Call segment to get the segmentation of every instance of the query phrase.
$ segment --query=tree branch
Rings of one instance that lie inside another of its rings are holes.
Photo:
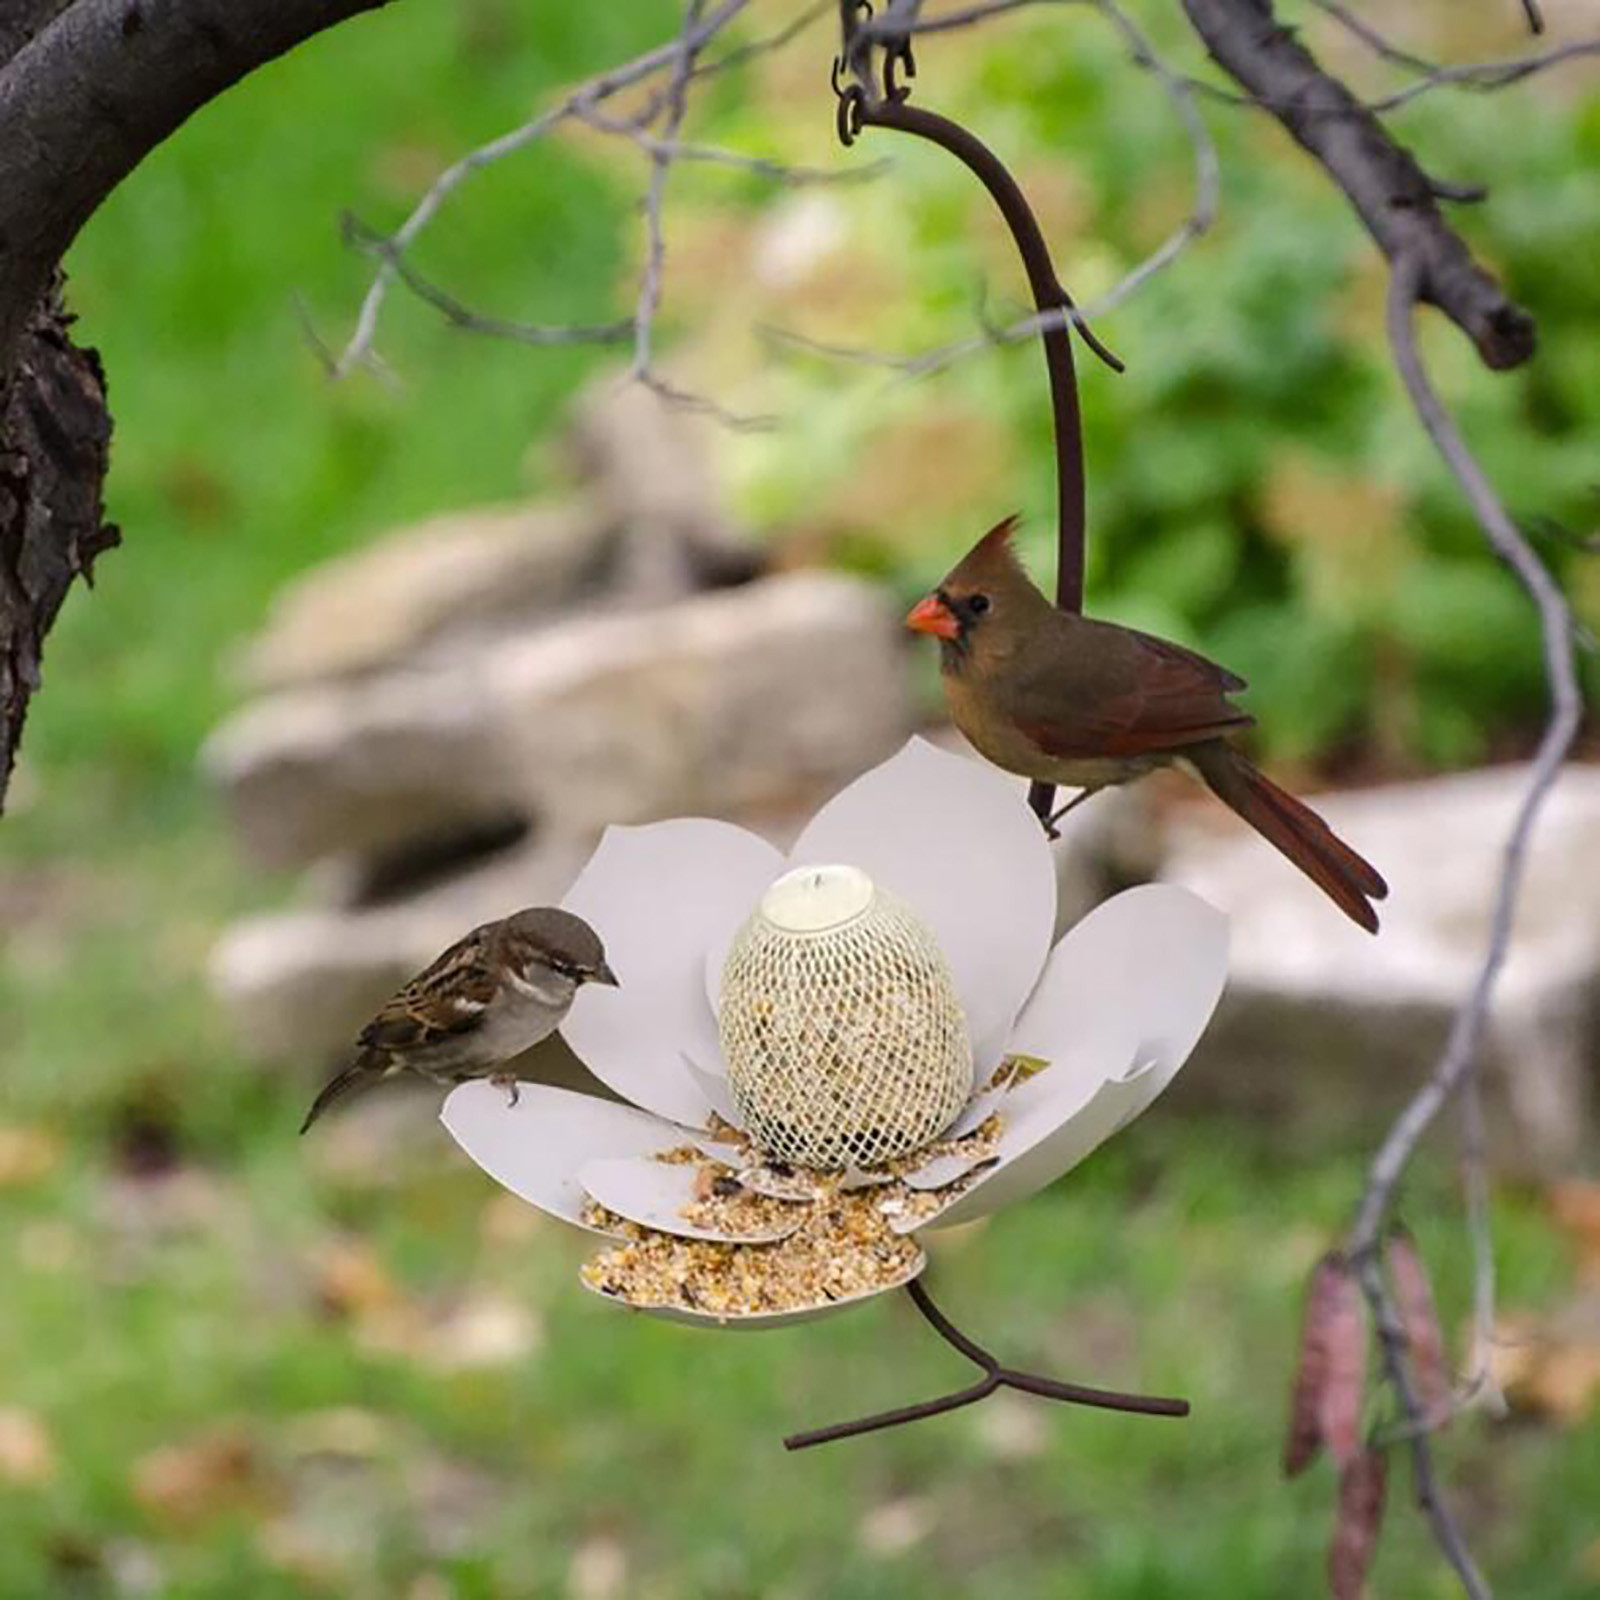
[[[1392,1127],[1372,1163],[1348,1244],[1377,1327],[1387,1377],[1398,1398],[1413,1460],[1419,1501],[1439,1545],[1469,1596],[1482,1600],[1490,1592],[1469,1554],[1462,1528],[1440,1492],[1431,1453],[1431,1421],[1420,1402],[1408,1368],[1407,1342],[1382,1274],[1378,1252],[1401,1179],[1422,1138],[1451,1100],[1472,1087],[1496,981],[1508,954],[1533,828],[1578,733],[1583,707],[1575,665],[1571,613],[1561,589],[1515,525],[1432,387],[1417,347],[1412,319],[1422,280],[1420,263],[1402,256],[1391,275],[1388,299],[1388,330],[1395,361],[1415,409],[1442,459],[1459,483],[1492,548],[1511,567],[1538,608],[1552,707],[1524,796],[1504,846],[1485,953],[1474,984],[1456,1014],[1442,1056]],[[1469,1095],[1467,1102],[1468,1209],[1474,1220],[1476,1265],[1475,1316],[1482,1327],[1493,1280],[1485,1278],[1488,1249],[1482,1237],[1481,1132],[1474,1128],[1477,1107]]]
[[[75,577],[88,575],[95,556],[118,541],[117,530],[103,522],[102,494],[112,429],[96,352],[74,346],[60,296],[59,262],[87,219],[140,160],[200,107],[250,72],[318,31],[387,0],[105,0],[5,0],[0,16],[0,809],[30,700],[40,682],[42,644]]]
[[[118,529],[103,522],[102,489],[108,458],[111,428],[99,362],[94,352],[74,346],[54,286],[26,328],[20,343],[20,356],[0,404],[0,798],[3,802],[31,695],[39,685],[42,644],[75,577],[88,579],[95,556],[118,543]]]
[[[71,0],[10,0],[0,12],[0,65],[6,63],[19,52],[24,45],[64,10]]]
[[[0,376],[10,372],[23,331],[62,256],[90,215],[145,156],[196,111],[250,72],[330,25],[388,2],[379,0],[167,0],[74,0],[0,69]]]
[[[1215,61],[1270,111],[1341,187],[1390,263],[1406,258],[1415,264],[1418,299],[1436,306],[1470,337],[1487,366],[1499,370],[1521,365],[1535,353],[1535,322],[1476,261],[1439,209],[1434,185],[1410,152],[1394,140],[1375,114],[1322,68],[1293,32],[1277,23],[1270,0],[1183,0],[1184,9]]]

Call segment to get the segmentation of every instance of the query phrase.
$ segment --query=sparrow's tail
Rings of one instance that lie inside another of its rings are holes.
[[[384,1074],[381,1062],[367,1051],[363,1051],[356,1059],[334,1076],[320,1091],[313,1102],[299,1130],[303,1136],[331,1105],[364,1085],[377,1081]]]
[[[1378,931],[1378,917],[1370,902],[1383,899],[1389,891],[1383,877],[1362,857],[1340,839],[1318,814],[1269,780],[1232,746],[1219,739],[1196,745],[1186,753],[1212,792],[1321,888],[1353,920],[1373,934]]]

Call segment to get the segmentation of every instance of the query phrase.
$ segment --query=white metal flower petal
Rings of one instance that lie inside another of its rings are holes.
[[[910,905],[931,928],[951,968],[967,1019],[979,1073],[994,1065],[1005,1048],[1008,1032],[1035,982],[1048,952],[1056,910],[1055,875],[1048,842],[1013,782],[994,769],[914,738],[895,756],[858,779],[822,808],[797,840],[789,858],[796,864],[844,862],[859,868]]]
[[[1129,1054],[1175,1072],[1194,1047],[1214,1011],[1225,983],[1229,942],[1227,917],[1194,894],[1172,885],[1150,884],[1124,891],[1094,909],[1068,932],[1057,946],[1010,1039],[1011,1053],[1048,1060],[1052,1074],[1063,1067],[1092,1074],[1108,1056],[1113,1062],[1100,1077],[1122,1070]]]
[[[739,924],[783,865],[780,854],[762,839],[732,825],[706,819],[679,819],[638,827],[611,827],[563,902],[601,931],[621,987],[581,989],[561,1030],[570,1045],[601,1081],[633,1102],[666,1117],[690,1123],[702,1122],[708,1107],[683,1063],[682,1052],[720,1064],[714,1016],[709,1013],[702,979],[704,952]]]
[[[596,1234],[607,1232],[583,1220],[585,1194],[576,1173],[587,1161],[606,1156],[642,1156],[663,1152],[682,1142],[682,1131],[641,1110],[547,1085],[522,1085],[515,1107],[508,1104],[504,1091],[489,1082],[475,1081],[456,1087],[443,1103],[440,1120],[470,1158],[511,1192],[555,1217]]]
[[[777,1241],[798,1230],[804,1219],[803,1205],[789,1205],[789,1214],[774,1222],[740,1233],[694,1223],[684,1213],[700,1199],[696,1191],[700,1168],[694,1164],[670,1164],[634,1157],[611,1157],[585,1162],[576,1175],[580,1185],[599,1204],[634,1223],[679,1237],[729,1243],[759,1243]]]
[[[1153,1102],[1175,1075],[1197,1041],[1221,996],[1226,971],[1227,919],[1196,896],[1171,886],[1151,885],[1124,892],[1096,909],[1061,941],[1012,1038],[1015,1052],[1042,1057],[1051,1064],[1005,1096],[999,1164],[931,1224],[940,1227],[974,1219],[1030,1195],[1062,1175]]]

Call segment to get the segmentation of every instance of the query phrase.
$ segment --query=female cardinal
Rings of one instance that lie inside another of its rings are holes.
[[[354,1090],[409,1070],[440,1083],[457,1083],[477,1076],[506,1085],[515,1104],[516,1080],[502,1070],[513,1058],[551,1034],[564,1018],[579,987],[587,983],[617,986],[600,938],[584,920],[559,908],[530,908],[472,930],[403,987],[360,1032],[355,1059],[322,1088],[299,1130],[304,1134],[332,1103]]]
[[[1255,720],[1229,702],[1228,695],[1245,687],[1244,680],[1192,651],[1142,632],[1060,611],[1032,584],[1010,545],[1018,520],[1014,515],[991,530],[907,617],[907,626],[940,639],[942,678],[951,718],[973,746],[996,765],[1035,780],[1082,789],[1050,822],[1091,794],[1169,764],[1183,765],[1320,887],[1348,916],[1372,933],[1379,921],[1370,901],[1387,896],[1385,880],[1304,804],[1272,783],[1223,737]]]

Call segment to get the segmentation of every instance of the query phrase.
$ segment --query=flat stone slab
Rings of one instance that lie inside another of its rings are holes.
[[[784,805],[821,784],[845,780],[895,749],[912,725],[901,631],[879,588],[838,574],[803,572],[771,577],[634,614],[579,617],[525,634],[477,640],[441,660],[420,661],[357,681],[324,683],[271,694],[239,711],[209,740],[202,758],[246,847],[259,862],[298,866],[329,856],[381,856],[430,839],[475,833],[513,817],[547,838],[593,838],[606,823]]]
[[[1528,785],[1529,770],[1517,765],[1362,792],[1308,797],[1332,826],[1380,869],[1392,887],[1377,938],[1351,925],[1306,879],[1218,807],[1198,808],[1175,829],[1163,877],[1193,888],[1233,916],[1234,951],[1228,993],[1198,1057],[1177,1084],[1180,1098],[1234,1105],[1315,1129],[1324,1143],[1354,1116],[1368,1121],[1403,1104],[1438,1059],[1454,1014],[1481,966],[1505,838]],[[1600,1087],[1600,768],[1579,765],[1564,772],[1536,827],[1509,956],[1501,974],[1485,1049],[1485,1083],[1498,1161],[1517,1169],[1550,1170],[1574,1165],[1595,1142],[1594,1110]]]

